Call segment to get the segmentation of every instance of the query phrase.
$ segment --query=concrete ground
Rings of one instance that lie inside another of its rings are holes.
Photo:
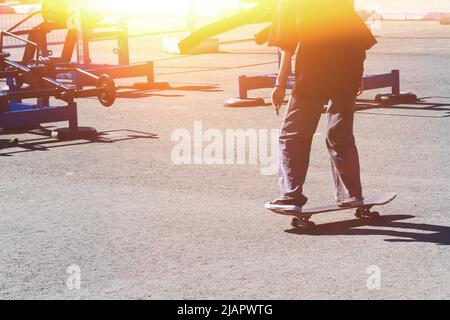
[[[367,63],[367,73],[382,73],[397,68],[401,70],[403,91],[412,91],[425,98],[421,103],[388,107],[361,105],[356,117],[356,133],[360,150],[365,193],[398,192],[398,199],[380,210],[383,217],[377,222],[356,221],[351,212],[324,214],[314,218],[319,227],[313,231],[291,230],[289,219],[266,212],[262,206],[278,194],[276,175],[261,175],[264,163],[224,165],[175,165],[171,153],[178,143],[171,136],[184,128],[194,135],[194,123],[200,121],[205,129],[218,129],[224,136],[227,129],[278,129],[280,122],[270,107],[227,109],[221,105],[225,99],[237,95],[237,77],[276,71],[276,58],[272,49],[257,47],[250,43],[224,45],[220,54],[189,56],[160,54],[160,38],[132,39],[133,61],[156,60],[157,80],[170,82],[174,89],[124,93],[112,109],[104,109],[93,99],[80,100],[80,125],[96,127],[103,135],[99,141],[58,142],[38,133],[1,133],[0,254],[0,299],[88,299],[92,298],[123,299],[427,299],[450,297],[450,153],[448,147],[450,132],[450,28],[433,22],[388,23],[377,31],[380,44],[370,52]],[[322,121],[315,141],[306,189],[311,205],[327,204],[334,199]],[[112,60],[110,44],[97,44],[93,49],[101,62]],[[251,35],[257,28],[251,27],[227,34],[222,39],[229,40],[243,34]],[[5,142],[15,136],[22,142],[16,147]],[[252,94],[268,98],[271,90],[261,90]],[[80,291],[65,282],[77,286],[78,274],[81,278]],[[372,98],[377,91],[364,93],[363,98]],[[49,124],[49,129],[67,124]],[[241,145],[237,152],[246,152]]]

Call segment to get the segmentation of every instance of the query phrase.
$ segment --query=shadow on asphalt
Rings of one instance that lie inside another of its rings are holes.
[[[419,101],[414,103],[402,105],[390,104],[381,104],[373,100],[358,99],[356,107],[357,112],[365,111],[375,109],[379,109],[411,111],[429,111],[436,112],[436,116],[429,115],[407,114],[385,114],[383,115],[396,116],[412,117],[435,118],[445,118],[450,117],[450,102],[446,103],[427,102],[426,99],[435,98],[433,97],[424,97],[419,99]],[[435,97],[438,98],[448,98],[446,97]]]
[[[436,116],[430,115],[406,114],[381,113],[378,111],[373,114],[380,115],[403,117],[433,118],[445,118],[450,117],[450,103],[444,103],[426,102],[423,100],[430,98],[436,98],[434,97],[425,97],[414,103],[405,105],[385,104],[380,103],[374,100],[362,99],[358,99],[356,106],[356,112],[361,112],[373,110],[384,110],[417,111],[431,111],[436,112]],[[243,107],[235,108],[238,109],[248,109],[262,107],[271,107],[270,98],[265,97],[265,104],[256,106]],[[327,107],[324,107],[323,113],[327,113]],[[440,99],[448,97],[435,97]],[[287,104],[289,100],[285,100],[284,103]]]
[[[131,87],[122,86],[121,89],[128,90],[126,91],[119,92],[117,96],[121,99],[134,99],[147,98],[156,96],[165,97],[170,97],[174,98],[179,97],[184,97],[184,95],[178,94],[160,94],[156,92],[163,91],[178,91],[201,92],[223,92],[218,86],[214,85],[186,85],[184,86],[171,86],[166,88],[160,89],[151,89],[145,90],[139,89],[135,89]]]
[[[289,230],[285,232],[296,235],[323,236],[337,236],[341,235],[354,236],[370,236],[375,235],[392,237],[384,240],[388,242],[407,243],[415,242],[428,243],[433,243],[439,245],[450,245],[450,226],[443,226],[406,222],[405,221],[416,217],[409,215],[390,215],[388,216],[383,216],[376,220],[362,220],[358,219],[347,221],[318,225],[313,229],[298,228]]]
[[[41,137],[32,139],[20,140],[15,143],[12,140],[0,139],[0,156],[11,156],[18,154],[29,152],[44,151],[48,151],[52,149],[66,147],[71,147],[90,144],[97,144],[104,143],[108,144],[141,139],[159,139],[158,135],[151,133],[144,132],[126,129],[120,129],[104,131],[98,133],[98,137],[94,139],[73,140],[65,141],[58,140],[51,137],[51,127],[43,127],[31,130],[15,131],[4,131],[0,134],[33,134]]]

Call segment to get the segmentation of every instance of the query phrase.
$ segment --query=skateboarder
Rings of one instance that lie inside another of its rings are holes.
[[[296,51],[296,83],[283,120],[280,138],[280,166],[279,181],[281,189],[281,197],[265,205],[269,210],[301,211],[308,200],[303,193],[303,189],[309,165],[311,146],[325,103],[329,101],[327,112],[327,127],[326,144],[330,153],[333,178],[336,189],[336,200],[340,206],[351,206],[364,202],[360,174],[359,156],[353,132],[354,110],[357,94],[361,85],[366,51],[376,44],[375,38],[362,20],[354,10],[351,0],[278,0],[276,12],[269,45],[281,48],[282,57],[277,84],[272,93],[272,102],[278,114],[285,97],[287,78],[291,71],[291,60]]]

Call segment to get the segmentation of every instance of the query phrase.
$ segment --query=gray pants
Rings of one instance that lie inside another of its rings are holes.
[[[279,181],[282,193],[281,199],[289,200],[294,199],[303,199],[303,186],[305,182],[310,160],[311,146],[323,109],[323,99],[309,99],[292,97],[287,108],[281,131],[280,140],[281,155]],[[327,130],[326,143],[331,159],[332,174],[336,189],[336,200],[340,202],[363,199],[360,172],[359,158],[353,131],[355,96],[332,99],[327,111]]]

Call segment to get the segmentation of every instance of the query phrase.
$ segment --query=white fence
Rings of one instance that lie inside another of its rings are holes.
[[[102,1],[108,3],[128,4],[123,11],[121,6],[115,9],[122,14],[130,15],[129,22],[129,30],[131,36],[172,33],[190,31],[210,21],[237,11],[245,2],[240,0],[129,0],[97,0],[100,4]],[[407,20],[414,19],[430,19],[435,20],[439,19],[440,13],[450,12],[450,0],[355,0],[356,9],[374,10],[381,14],[384,19]],[[7,30],[29,14],[29,11],[36,10],[39,6],[13,6],[14,9],[24,13],[8,13],[7,4],[2,4],[0,8],[0,30]],[[25,23],[21,28],[31,28],[42,22],[42,18],[38,15]],[[59,43],[64,42],[65,32],[56,32],[50,36],[50,42]],[[22,45],[14,39],[8,39],[5,44],[12,47]],[[155,7],[154,1],[160,1],[159,5]]]
[[[116,14],[127,18],[130,36],[177,33],[195,30],[198,27],[211,21],[238,11],[241,6],[241,0],[156,0],[160,3],[156,6],[153,0],[97,0],[91,4],[98,6],[100,12],[113,15]],[[37,5],[14,5],[12,2],[10,6],[6,4],[0,6],[0,30],[7,30],[26,17],[33,11],[40,9],[39,0],[36,0]],[[29,29],[39,25],[42,21],[42,17],[37,15],[22,25],[19,29]],[[55,43],[59,43],[64,42],[65,32],[54,32],[49,38],[50,42]],[[11,47],[22,45],[17,40],[11,39],[5,39],[5,45]],[[106,3],[106,7],[100,7]]]
[[[356,9],[361,9],[374,10],[381,14],[385,19],[406,20],[419,20],[423,19],[438,20],[441,13],[450,13],[450,0],[355,0]]]

